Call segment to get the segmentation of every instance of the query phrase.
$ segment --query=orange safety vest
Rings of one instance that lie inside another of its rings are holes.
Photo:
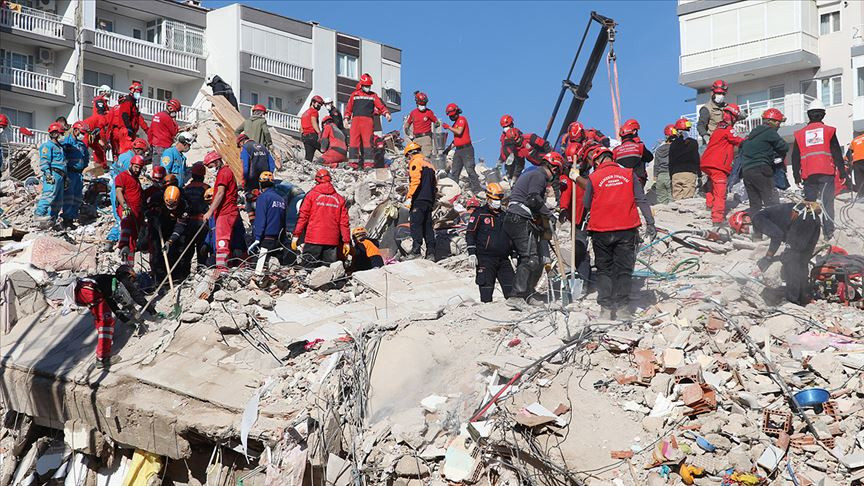
[[[819,174],[834,175],[835,169],[830,147],[830,142],[834,137],[836,129],[819,122],[812,122],[800,130],[796,131],[794,135],[801,159],[801,177],[806,180],[811,175]]]
[[[852,162],[864,161],[864,134],[862,134],[852,140],[850,146],[852,150]]]

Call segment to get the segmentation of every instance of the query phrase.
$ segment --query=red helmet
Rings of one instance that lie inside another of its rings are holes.
[[[152,168],[151,179],[155,182],[163,182],[167,174],[165,167],[160,165],[161,166],[155,166]]]
[[[505,127],[512,126],[514,122],[514,120],[512,116],[508,114],[504,114],[500,119],[500,124],[502,128]]]
[[[692,126],[692,122],[686,118],[680,118],[675,122],[674,127],[677,131],[689,131]]]
[[[721,93],[725,94],[728,90],[728,85],[721,78],[713,82],[711,87],[712,93]]]
[[[415,102],[419,105],[426,105],[428,102],[428,97],[425,93],[418,91],[416,92],[415,93]]]
[[[619,137],[622,137],[636,135],[639,129],[641,128],[637,120],[633,119],[627,119],[624,123],[619,130]]]
[[[324,103],[324,101],[322,97],[318,95],[312,96],[311,103],[319,103],[323,105]]]
[[[505,134],[505,140],[511,140],[517,142],[517,144],[521,144],[522,137],[522,133],[519,129],[515,127],[510,127]]]
[[[244,133],[240,133],[242,134],[237,135],[235,140],[238,147],[240,147],[245,141],[249,140],[249,136]]]
[[[326,169],[319,169],[315,175],[315,182],[318,183],[330,182],[332,180],[330,172]]]
[[[260,111],[265,113],[267,112],[267,108],[262,104],[257,104],[252,107],[252,111]]]
[[[580,122],[576,121],[571,123],[568,128],[568,135],[570,139],[576,141],[580,141],[584,139],[584,125]]]
[[[564,164],[564,157],[560,153],[556,151],[546,153],[543,157],[543,160],[551,166],[554,170],[560,171]]]
[[[181,109],[181,104],[179,100],[173,98],[166,102],[166,107],[169,112],[179,112]]]
[[[372,86],[373,84],[373,80],[371,76],[367,73],[363,73],[360,78],[359,83],[362,86]]]
[[[461,113],[461,110],[456,103],[451,103],[447,105],[445,109],[445,113],[449,116],[449,115]]]
[[[85,122],[80,120],[73,123],[72,128],[87,133],[91,132],[90,131],[89,125]]]
[[[728,103],[723,108],[724,113],[729,114],[732,123],[739,120],[741,116],[741,112],[738,104]]]
[[[783,123],[786,119],[780,110],[775,108],[769,108],[763,112],[762,117],[763,120],[771,120]]]
[[[732,214],[731,214],[728,220],[730,226],[732,230],[739,234],[748,234],[750,231],[751,219],[749,215],[746,211],[738,211]]]
[[[577,162],[579,154],[582,148],[581,144],[577,142],[569,142],[565,150],[565,157],[571,164],[575,164]]]
[[[136,155],[131,158],[130,162],[130,166],[135,165],[140,166],[138,167],[142,167],[147,164],[146,163],[143,157],[139,155]]]
[[[611,158],[614,155],[611,149],[600,144],[596,144],[589,147],[585,153],[585,157],[588,162],[595,166],[598,165],[599,161],[602,156],[607,155]]]
[[[677,131],[674,124],[668,124],[664,129],[664,136],[668,137],[672,137],[677,135]]]
[[[54,122],[49,125],[48,130],[49,133],[57,132],[61,133],[65,132],[65,130],[63,124],[59,122]]]
[[[9,121],[6,115],[4,114],[0,114],[0,127],[5,127],[9,125]]]
[[[135,81],[130,85],[129,90],[129,92],[132,93],[136,92],[140,93],[144,91],[142,86],[139,82]]]
[[[330,115],[325,115],[321,120],[322,127],[325,123],[326,123],[334,121]]]
[[[190,169],[190,173],[192,177],[199,177],[203,178],[206,174],[206,169],[205,165],[201,162],[195,162]]]
[[[214,165],[217,161],[222,160],[221,154],[215,151],[211,151],[206,154],[204,159],[203,164],[208,167]]]
[[[135,149],[147,150],[149,146],[147,142],[143,139],[141,138],[137,138],[132,142],[131,146],[134,150]]]

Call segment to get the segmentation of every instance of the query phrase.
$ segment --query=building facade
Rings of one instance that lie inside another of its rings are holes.
[[[826,105],[826,123],[837,127],[838,140],[845,146],[855,134],[864,131],[864,39],[861,34],[864,23],[864,3],[839,0],[679,0],[677,8],[680,36],[679,83],[696,89],[696,112],[710,98],[710,84],[717,79],[724,79],[730,86],[727,101],[739,104],[749,115],[737,128],[744,133],[757,124],[764,110],[772,107],[780,109],[787,118],[779,133],[786,138],[791,138],[792,133],[806,124],[806,106],[817,97]],[[686,115],[695,120],[697,114]]]
[[[43,130],[58,117],[65,116],[70,122],[90,115],[94,88],[103,84],[112,87],[114,102],[136,80],[145,88],[138,106],[147,118],[164,109],[165,100],[176,97],[184,105],[177,119],[188,123],[207,116],[207,102],[200,93],[208,77],[217,74],[232,86],[240,102],[240,112],[247,116],[250,106],[259,103],[267,106],[270,125],[293,135],[299,130],[299,115],[314,94],[347,102],[344,86],[352,85],[363,71],[372,74],[380,93],[392,111],[400,110],[401,50],[272,13],[235,4],[214,10],[203,9],[198,1],[150,0],[17,0],[0,7],[0,110],[10,118],[12,142],[38,143],[48,136]],[[21,136],[16,128],[25,126],[35,133],[35,139]]]

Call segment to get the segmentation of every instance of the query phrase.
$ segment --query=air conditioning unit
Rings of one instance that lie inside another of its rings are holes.
[[[56,0],[37,0],[35,3],[35,7],[41,10],[49,11],[55,13],[57,12]]]
[[[37,48],[37,62],[46,65],[50,65],[54,63],[55,59],[55,54],[53,50],[42,47]]]

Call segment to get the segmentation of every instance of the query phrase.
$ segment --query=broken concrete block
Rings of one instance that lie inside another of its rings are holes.
[[[429,467],[418,458],[406,455],[407,456],[402,456],[396,464],[395,469],[396,474],[401,477],[422,478],[427,477],[430,473]]]
[[[663,351],[662,358],[662,363],[664,368],[667,373],[673,372],[684,364],[684,353],[681,349],[668,348]]]
[[[785,455],[785,451],[773,445],[769,444],[756,463],[769,473],[775,470],[782,459]]]
[[[227,301],[231,297],[230,293],[224,290],[221,289],[213,293],[213,300],[217,302],[222,302]]]
[[[200,299],[196,299],[189,308],[188,312],[202,315],[207,313],[210,309],[210,303],[206,300]]]
[[[257,297],[255,293],[249,290],[240,290],[234,293],[232,297],[237,303],[244,306],[257,302]]]
[[[778,338],[785,338],[795,333],[798,326],[796,318],[793,315],[782,314],[769,318],[762,323],[762,327],[768,330],[771,336]]]
[[[197,322],[201,319],[202,315],[200,314],[189,312],[185,312],[180,315],[180,322],[187,323]]]

